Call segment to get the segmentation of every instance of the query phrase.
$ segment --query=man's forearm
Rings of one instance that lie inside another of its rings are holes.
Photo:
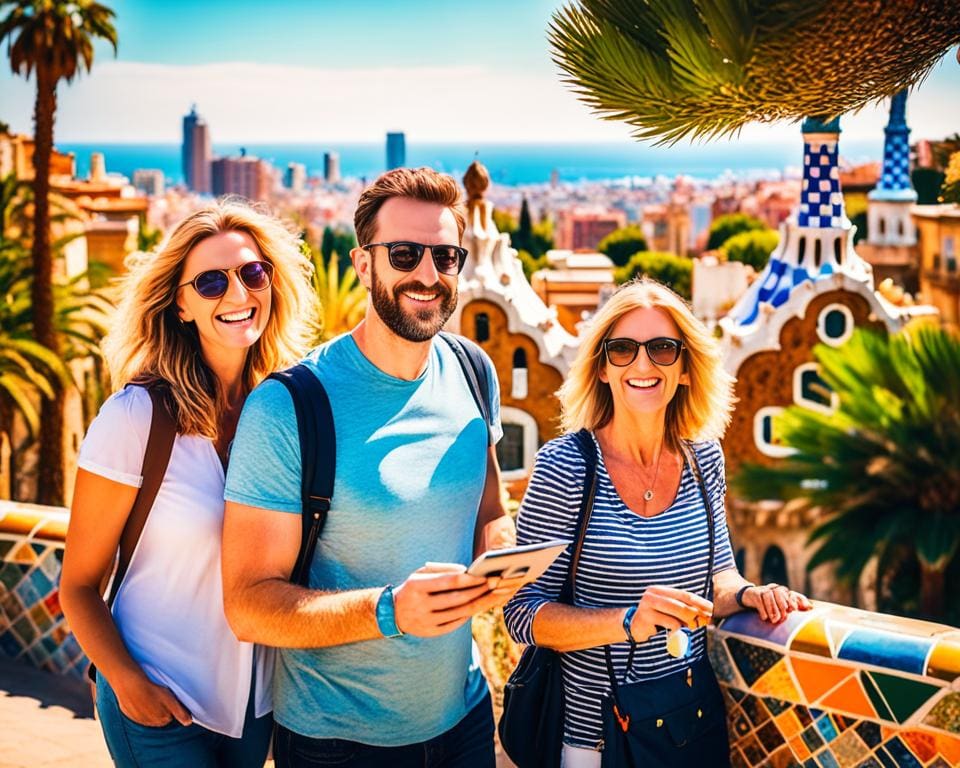
[[[311,648],[336,646],[383,637],[376,622],[376,604],[383,588],[376,588],[338,592],[323,592],[302,587],[277,578],[272,578],[233,590],[234,594],[225,598],[225,609],[228,621],[239,640],[270,646],[292,648]]]

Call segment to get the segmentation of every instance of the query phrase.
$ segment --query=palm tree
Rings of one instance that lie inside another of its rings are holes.
[[[606,119],[625,121],[633,127],[635,137],[670,144],[685,136],[708,138],[734,134],[748,122],[796,121],[810,115],[838,116],[920,82],[947,50],[960,39],[960,19],[954,0],[926,0],[921,13],[914,2],[879,3],[874,0],[847,0],[843,4],[820,0],[582,0],[555,12],[549,32],[554,58],[581,99]]]
[[[19,414],[28,432],[28,439],[33,439],[39,427],[39,417],[35,402],[55,399],[57,388],[71,386],[72,380],[65,361],[32,338],[29,297],[31,278],[27,253],[14,242],[0,242],[0,443],[6,442],[10,448],[10,466],[4,467],[1,474],[12,482],[15,476],[13,430],[15,416]],[[0,492],[0,497],[9,496],[10,488],[4,487]]]
[[[326,262],[320,252],[311,249],[310,254],[314,264],[313,279],[314,288],[321,301],[321,323],[318,343],[332,338],[353,328],[363,317],[366,308],[367,292],[359,282],[352,265],[340,276],[338,255],[334,252]]]
[[[32,287],[33,334],[36,340],[55,354],[60,353],[56,329],[52,277],[52,255],[50,237],[49,180],[58,85],[61,80],[71,82],[82,69],[90,71],[94,57],[94,40],[101,39],[109,42],[116,53],[117,37],[112,21],[115,12],[105,6],[90,0],[0,0],[0,10],[10,10],[0,24],[0,42],[8,41],[11,67],[14,73],[36,77],[34,170],[34,217],[32,255],[34,272]],[[39,502],[51,504],[62,504],[64,500],[63,457],[63,423],[62,402],[57,398],[43,401],[41,412]]]
[[[823,378],[840,398],[835,412],[826,415],[793,405],[777,421],[778,436],[796,452],[772,466],[745,465],[733,481],[738,490],[750,499],[799,499],[802,504],[831,512],[811,534],[811,541],[820,543],[807,568],[835,561],[839,578],[853,585],[874,555],[881,563],[891,562],[898,549],[915,552],[921,568],[920,610],[928,617],[943,618],[945,609],[945,574],[960,545],[960,339],[951,332],[931,325],[922,325],[889,337],[860,329],[840,349],[819,345],[815,350]]]

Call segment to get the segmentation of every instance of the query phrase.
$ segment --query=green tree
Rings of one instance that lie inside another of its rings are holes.
[[[713,250],[718,249],[732,237],[737,234],[749,231],[767,229],[767,225],[757,218],[740,213],[720,215],[711,222],[706,250]]]
[[[942,201],[946,203],[960,204],[960,150],[951,155],[945,174],[941,197]]]
[[[512,235],[518,228],[518,224],[515,218],[507,211],[502,211],[498,209],[494,209],[492,213],[493,221],[499,232]]]
[[[163,232],[158,228],[150,226],[147,221],[145,214],[141,213],[139,217],[139,221],[137,241],[137,250],[143,252],[149,252],[155,249],[161,243],[163,236]]]
[[[722,245],[720,249],[729,261],[741,262],[751,266],[758,272],[765,267],[771,254],[779,242],[779,236],[776,231],[769,229],[760,229],[741,232],[731,237]]]
[[[329,225],[324,228],[321,241],[320,250],[322,256],[325,261],[329,261],[335,250],[335,235],[333,229]]]
[[[605,119],[628,122],[636,137],[670,144],[682,138],[731,136],[750,122],[796,121],[810,115],[835,116],[855,110],[919,82],[960,37],[960,14],[956,13],[955,0],[931,0],[920,14],[912,3],[876,3],[872,0],[848,0],[841,7],[828,0],[783,0],[774,3],[737,0],[693,0],[689,2],[636,2],[632,0],[580,0],[555,12],[548,32],[555,59],[582,100]],[[910,56],[903,56],[903,40],[910,40]]]
[[[868,205],[868,199],[866,194],[860,193],[844,193],[844,208],[848,217],[852,224],[856,226],[856,230],[854,236],[854,244],[858,243],[868,238],[868,219],[867,215]]]
[[[545,218],[533,225],[532,232],[532,243],[531,241],[532,252],[537,258],[541,258],[550,250],[554,248],[554,230],[552,220]]]
[[[7,42],[13,72],[27,77],[34,76],[36,84],[34,116],[34,218],[32,251],[33,271],[32,290],[33,332],[37,341],[55,354],[59,354],[59,341],[55,327],[50,232],[50,165],[53,145],[58,83],[62,80],[70,83],[82,69],[91,70],[94,57],[94,40],[107,40],[116,52],[117,40],[112,9],[90,0],[0,0],[0,11],[8,11],[0,24],[0,42]],[[43,401],[41,411],[39,502],[61,505],[64,501],[63,456],[63,422],[62,403],[56,398]]]
[[[858,328],[848,342],[839,348],[820,345],[813,351],[820,364],[820,375],[836,394],[838,407],[829,415],[792,405],[776,421],[779,441],[796,452],[771,466],[745,465],[733,480],[740,492],[750,499],[782,499],[830,511],[830,516],[812,532],[810,541],[820,543],[807,567],[836,562],[838,578],[854,585],[870,560],[878,555],[882,566],[898,547],[915,552],[921,567],[921,612],[928,617],[943,618],[945,609],[944,576],[960,545],[960,338],[934,325],[923,325],[890,337]]]
[[[647,276],[665,284],[687,300],[691,299],[691,288],[693,263],[690,258],[667,252],[643,251],[634,255],[625,266],[615,269],[614,276],[617,283],[622,284],[641,276]]]
[[[366,309],[367,291],[359,281],[352,265],[341,273],[338,255],[335,251],[326,259],[321,253],[305,245],[313,262],[313,286],[321,304],[320,321],[316,341],[320,343],[352,329],[362,319]]]
[[[945,174],[934,168],[921,167],[913,170],[911,174],[912,184],[918,195],[917,203],[921,205],[933,205],[938,203],[942,187],[945,180]]]
[[[513,246],[519,250],[524,250],[531,253],[536,253],[536,249],[533,242],[533,227],[527,199],[524,197],[522,201],[517,228],[512,235],[511,240]]]
[[[608,256],[617,267],[625,266],[633,255],[639,252],[648,250],[648,245],[640,225],[632,224],[618,229],[603,238],[597,246],[598,251]]]

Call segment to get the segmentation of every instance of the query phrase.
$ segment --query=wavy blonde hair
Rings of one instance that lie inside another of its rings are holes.
[[[614,405],[609,385],[600,380],[599,374],[606,362],[602,344],[619,320],[631,311],[642,308],[657,308],[667,313],[679,328],[684,346],[680,361],[689,376],[689,386],[680,386],[667,408],[665,428],[666,445],[677,451],[681,440],[696,440],[721,438],[729,422],[735,400],[733,393],[735,378],[724,370],[719,343],[693,314],[685,301],[668,287],[648,278],[642,278],[622,286],[596,313],[583,335],[579,349],[566,380],[558,392],[562,407],[561,424],[564,433],[584,429],[595,430],[609,423],[613,417]]]
[[[293,364],[305,354],[317,330],[317,298],[311,288],[312,263],[302,250],[300,240],[280,220],[241,201],[225,199],[206,206],[183,219],[155,254],[133,254],[127,261],[128,272],[119,282],[120,301],[102,347],[115,389],[130,383],[165,382],[178,420],[178,433],[218,438],[218,416],[227,406],[218,380],[202,357],[195,323],[181,323],[175,299],[186,257],[199,242],[218,233],[233,231],[246,233],[254,240],[261,257],[275,267],[271,292],[271,312],[261,337],[249,348],[243,372],[243,387],[246,394],[270,373]]]

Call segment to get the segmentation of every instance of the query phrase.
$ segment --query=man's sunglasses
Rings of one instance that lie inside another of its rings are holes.
[[[636,358],[640,348],[644,347],[649,358],[654,364],[661,366],[669,366],[675,364],[684,345],[681,340],[668,337],[657,337],[644,342],[637,341],[629,338],[614,338],[605,340],[603,344],[608,362],[616,367],[624,367],[630,365]]]
[[[467,249],[456,245],[440,244],[430,246],[415,242],[403,241],[373,243],[361,246],[365,250],[380,246],[388,248],[388,258],[392,267],[399,271],[409,272],[415,270],[420,263],[426,249],[430,249],[434,265],[439,273],[449,275],[457,275],[462,271],[468,253]]]
[[[176,287],[180,288],[191,284],[201,297],[208,299],[218,299],[225,295],[229,287],[230,278],[228,273],[235,272],[247,290],[252,291],[262,291],[271,285],[274,268],[271,263],[264,261],[252,261],[230,269],[214,269],[201,272],[191,280]]]

